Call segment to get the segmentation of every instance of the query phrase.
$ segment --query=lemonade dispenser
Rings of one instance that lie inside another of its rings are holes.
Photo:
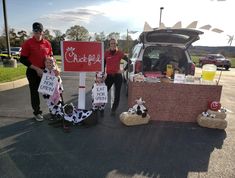
[[[217,67],[216,65],[212,64],[205,64],[204,66],[203,64],[202,71],[202,80],[205,81],[211,81],[211,83],[214,79],[216,73]]]

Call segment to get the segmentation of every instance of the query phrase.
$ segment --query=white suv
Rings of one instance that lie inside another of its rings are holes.
[[[194,75],[195,69],[195,65],[192,61],[189,53],[187,49],[191,44],[199,39],[199,35],[204,33],[198,30],[188,29],[160,29],[148,32],[142,32],[139,38],[139,43],[134,47],[132,51],[132,55],[130,59],[128,69],[124,76],[125,81],[127,81],[130,74],[142,72],[144,74],[158,72],[165,74],[166,70],[166,64],[172,64],[175,69],[179,70],[179,72],[188,75]]]

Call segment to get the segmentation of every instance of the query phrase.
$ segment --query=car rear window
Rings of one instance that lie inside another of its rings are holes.
[[[151,33],[147,35],[146,39],[148,42],[165,43],[177,43],[184,44],[188,41],[189,37],[190,36],[182,35],[170,34],[166,34],[158,33],[160,34],[152,33],[151,35]]]
[[[185,51],[180,48],[172,47],[166,47],[152,46],[150,47],[146,47],[146,48],[143,55],[143,72],[160,72],[164,73],[165,70],[166,72],[166,68],[167,64],[172,64],[175,69],[178,69],[182,71],[180,72],[185,72],[185,70],[187,67],[187,58],[185,54]]]

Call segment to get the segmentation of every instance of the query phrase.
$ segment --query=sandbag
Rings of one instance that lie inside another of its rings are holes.
[[[209,128],[218,129],[225,129],[227,126],[227,121],[224,119],[220,119],[216,118],[206,117],[201,114],[200,114],[197,119],[197,122],[200,126]]]
[[[132,114],[128,112],[124,112],[120,114],[120,120],[124,125],[129,126],[139,125],[146,124],[149,122],[150,118],[149,114],[148,113],[146,117],[142,117],[141,115],[133,114]]]

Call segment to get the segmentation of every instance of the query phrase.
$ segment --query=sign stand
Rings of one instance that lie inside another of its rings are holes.
[[[85,109],[85,103],[86,97],[85,95],[86,91],[85,82],[86,76],[86,72],[80,72],[79,75],[79,83],[78,98],[78,109]]]
[[[110,101],[111,107],[111,109],[114,102],[114,94],[115,90],[114,92],[115,88],[113,84],[112,87],[110,89],[111,93],[110,91],[110,97],[111,101],[110,99],[111,103]]]

